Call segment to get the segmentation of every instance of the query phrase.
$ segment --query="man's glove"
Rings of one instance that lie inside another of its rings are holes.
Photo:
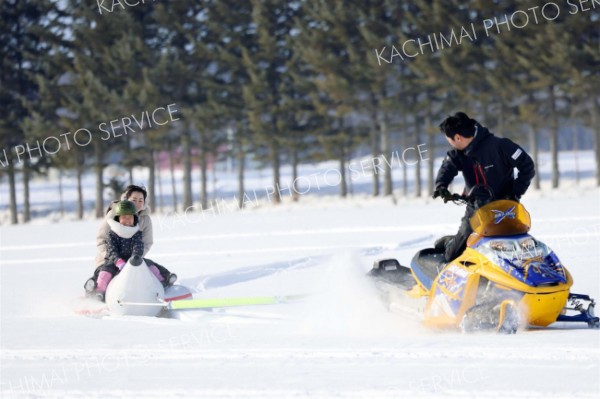
[[[441,197],[444,201],[445,203],[451,200],[452,196],[452,195],[447,188],[443,187],[442,187],[435,190],[432,197],[434,199],[438,197]]]

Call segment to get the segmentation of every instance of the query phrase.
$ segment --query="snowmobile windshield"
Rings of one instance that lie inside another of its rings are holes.
[[[493,263],[503,269],[506,273],[531,286],[540,286],[555,285],[567,282],[566,272],[563,266],[552,250],[543,243],[526,234],[517,236],[505,237],[491,237],[482,239],[474,248]]]
[[[490,203],[476,210],[470,220],[471,226],[474,232],[484,237],[510,235],[527,233],[531,225],[530,215],[523,205],[517,202],[509,200],[499,200]]]

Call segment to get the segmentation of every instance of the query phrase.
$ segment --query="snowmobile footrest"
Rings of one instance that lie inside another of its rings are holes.
[[[594,312],[595,306],[595,301],[587,295],[575,294],[570,293],[568,299],[565,311],[573,311],[579,313],[571,314],[563,314],[559,315],[556,321],[559,322],[582,322],[587,323],[590,328],[600,328],[600,318],[595,316]]]

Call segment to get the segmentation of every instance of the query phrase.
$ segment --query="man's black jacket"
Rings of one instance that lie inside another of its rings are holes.
[[[467,193],[475,184],[483,184],[489,186],[493,192],[496,199],[506,198],[510,196],[518,198],[525,193],[535,173],[534,163],[529,155],[519,146],[507,138],[497,138],[487,128],[477,125],[475,139],[462,151],[454,149],[448,152],[437,175],[436,182],[436,189],[447,188],[459,171],[462,171],[466,185]],[[518,177],[514,179],[514,168],[518,168]]]

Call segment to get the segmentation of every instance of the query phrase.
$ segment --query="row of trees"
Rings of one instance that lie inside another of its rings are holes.
[[[559,187],[558,150],[560,126],[581,126],[591,133],[600,172],[600,35],[598,10],[573,1],[556,3],[559,11],[542,3],[527,7],[515,0],[501,2],[417,0],[408,3],[383,0],[348,1],[334,0],[282,0],[158,2],[95,4],[85,1],[5,0],[0,3],[0,45],[2,68],[0,75],[0,150],[1,174],[7,175],[12,223],[17,223],[15,176],[21,172],[24,185],[23,221],[30,220],[29,183],[32,174],[45,173],[50,167],[74,172],[78,178],[79,216],[83,215],[82,175],[91,167],[96,177],[96,215],[103,215],[104,170],[114,152],[126,154],[121,164],[130,170],[136,165],[149,168],[149,201],[154,202],[157,153],[178,151],[184,174],[183,208],[193,205],[192,165],[197,164],[201,172],[199,196],[201,206],[208,206],[207,173],[209,159],[218,158],[224,147],[237,162],[240,202],[244,192],[245,161],[249,154],[272,168],[273,186],[281,186],[280,168],[284,158],[292,167],[294,181],[300,162],[337,159],[342,177],[340,195],[347,195],[345,166],[352,154],[365,149],[374,156],[390,156],[394,143],[405,149],[425,142],[431,150],[441,138],[435,125],[450,112],[464,109],[498,134],[510,137],[527,147],[536,161],[541,131],[548,134],[552,155],[552,187]],[[98,134],[98,124],[162,107],[177,103],[179,122],[165,125],[145,125],[142,133],[130,134],[120,125],[121,137],[106,141],[95,138],[86,146],[64,146],[53,156],[14,158],[14,147],[85,129]],[[392,195],[392,171],[388,166],[385,174],[373,174],[372,195]],[[434,169],[430,156],[426,190],[432,191]],[[422,193],[420,169],[415,167],[415,192]]]

